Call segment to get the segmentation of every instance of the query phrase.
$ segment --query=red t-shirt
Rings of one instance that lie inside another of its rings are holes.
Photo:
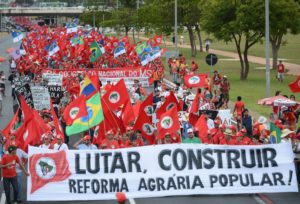
[[[216,74],[218,75],[214,75],[213,78],[213,84],[216,85],[220,85],[222,78],[220,74]]]
[[[237,115],[240,115],[241,116],[244,109],[244,103],[241,101],[237,101],[235,104],[235,109],[237,113]]]
[[[211,130],[211,131],[213,139],[213,143],[215,144],[219,144],[219,143],[224,137],[224,135],[219,128],[214,128],[212,129]]]
[[[7,155],[4,155],[1,161],[1,164],[4,165],[8,164],[9,163],[14,162],[14,164],[10,166],[6,167],[3,168],[3,178],[12,178],[16,176],[16,163],[20,164],[20,162],[19,158],[15,155],[5,154]]]
[[[235,139],[231,139],[228,141],[227,142],[225,138],[221,140],[219,144],[222,145],[236,145],[237,144]]]
[[[206,137],[202,139],[201,140],[203,144],[213,144],[213,138],[209,139]]]
[[[285,68],[283,64],[279,64],[278,67],[278,73],[284,73]]]

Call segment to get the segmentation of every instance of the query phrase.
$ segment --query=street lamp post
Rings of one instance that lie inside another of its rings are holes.
[[[266,66],[266,93],[267,97],[270,97],[270,51],[269,53],[270,47],[270,43],[269,38],[270,40],[269,27],[269,0],[265,0],[265,48]]]

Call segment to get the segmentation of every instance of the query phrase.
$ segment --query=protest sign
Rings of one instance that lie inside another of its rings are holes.
[[[25,83],[27,84],[23,84],[19,86],[16,86],[15,91],[17,95],[19,95],[23,96],[26,102],[30,107],[34,107],[34,103],[33,102],[31,90],[29,84]]]
[[[76,77],[80,74],[81,75],[87,74],[90,76],[98,75],[99,79],[102,83],[102,85],[106,85],[107,81],[111,81],[113,83],[117,83],[120,79],[124,79],[126,85],[132,85],[134,84],[134,80],[139,80],[141,85],[145,87],[149,85],[148,81],[151,76],[152,76],[153,70],[152,68],[148,68],[136,67],[134,68],[130,67],[128,67],[123,68],[110,68],[100,69],[96,68],[92,69],[76,69],[66,70],[44,69],[43,71],[43,75],[53,74],[59,74],[63,76],[63,78],[72,78]]]
[[[62,86],[56,85],[50,85],[52,86],[48,86],[48,89],[51,99],[53,99],[53,103],[56,104],[58,104],[59,103],[62,96],[63,95]]]
[[[62,82],[63,76],[61,74],[53,73],[43,73],[42,76],[43,79],[48,81],[48,85],[53,85],[62,86]]]
[[[50,150],[33,147],[29,147],[29,162],[30,176],[27,183],[27,200],[32,201],[84,200],[98,200],[115,199],[115,192],[124,192],[128,198],[155,197],[163,196],[201,194],[225,194],[283,192],[297,192],[298,188],[294,163],[294,156],[290,142],[273,145],[243,146],[234,146],[191,144],[182,144],[147,146],[143,147],[112,150],[78,150],[60,151]]]
[[[32,97],[33,99],[34,106],[36,110],[50,109],[50,96],[47,88],[42,86],[31,86]]]
[[[232,115],[230,111],[230,109],[225,109],[227,110],[218,110],[218,115],[221,119],[223,125],[224,124],[227,126],[231,125],[231,121]]]

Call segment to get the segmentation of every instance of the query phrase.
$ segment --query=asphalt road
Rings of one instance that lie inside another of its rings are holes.
[[[251,194],[229,195],[208,195],[186,196],[176,196],[168,197],[152,198],[136,199],[128,201],[126,203],[137,204],[152,204],[154,203],[167,204],[171,203],[174,204],[207,203],[212,204],[222,204],[226,203],[235,204],[250,204],[261,203],[296,204],[300,204],[300,193],[275,193],[273,194]],[[0,129],[3,129],[13,116],[13,112],[12,108],[13,104],[13,100],[11,96],[10,97],[11,89],[8,81],[6,84],[6,96],[3,101],[3,116],[0,117]],[[16,46],[9,37],[5,37],[0,39],[0,56],[8,57],[5,52],[6,49]],[[112,204],[117,202],[115,201],[77,201],[79,202],[72,201],[67,202],[55,202],[57,203],[62,203],[71,204],[75,203],[82,204],[88,203],[91,204]],[[41,203],[45,204],[54,202],[26,202],[26,180],[24,175],[23,181],[22,194],[22,200],[26,203],[34,203],[36,204]],[[8,64],[9,63],[5,62],[0,65],[0,70],[5,70],[6,79],[9,75],[8,70]],[[2,182],[1,181],[0,190],[0,204],[5,204]],[[70,143],[73,144],[77,137],[72,137]]]

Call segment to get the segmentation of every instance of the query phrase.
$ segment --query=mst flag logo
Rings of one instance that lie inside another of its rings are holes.
[[[118,92],[114,91],[110,93],[109,97],[109,101],[112,103],[118,103],[120,99],[120,94]]]
[[[168,106],[167,104],[166,111],[167,111],[171,109],[172,107],[176,105],[173,101],[172,104],[171,102]]]
[[[69,169],[69,165],[67,160],[65,151],[60,151],[56,153],[35,154],[29,158],[29,166],[31,177],[31,194],[41,188],[45,185],[52,182],[59,182],[64,180],[68,178],[71,174],[70,170]]]
[[[75,119],[79,111],[79,107],[73,107],[72,109],[71,107],[70,113],[69,111],[70,117],[71,119]]]
[[[153,133],[153,129],[152,126],[148,123],[144,123],[142,127],[143,131],[148,135],[151,136],[149,135],[153,135],[154,131]]]
[[[173,123],[173,121],[171,117],[167,116],[166,116],[164,117],[163,117],[160,123],[161,123],[161,127],[165,129],[170,129],[168,128],[172,127]]]
[[[147,115],[148,116],[152,116],[154,112],[153,106],[151,105],[149,105],[145,107],[144,110]]]
[[[200,78],[198,76],[194,76],[188,79],[189,84],[194,85],[194,84],[198,84],[200,82]]]

